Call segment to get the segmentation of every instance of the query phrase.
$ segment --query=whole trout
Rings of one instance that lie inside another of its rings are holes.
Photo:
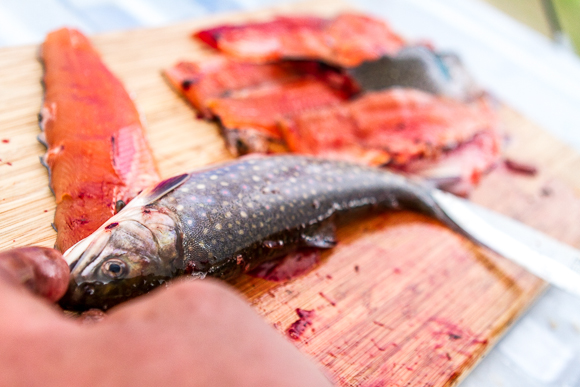
[[[415,210],[435,218],[454,228],[454,224],[435,203],[428,188],[395,174],[383,170],[348,163],[296,156],[275,156],[239,160],[171,178],[143,192],[95,232],[67,251],[65,257],[71,268],[70,286],[61,304],[69,309],[107,308],[132,297],[142,294],[176,276],[187,275],[202,278],[208,276],[229,279],[251,270],[261,263],[281,256],[300,247],[330,248],[335,245],[334,224],[338,218],[363,212],[396,209]]]

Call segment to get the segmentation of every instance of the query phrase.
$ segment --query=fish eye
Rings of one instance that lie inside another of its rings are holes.
[[[103,264],[102,269],[103,273],[111,278],[116,279],[121,278],[126,275],[127,269],[127,265],[122,261],[118,259],[110,259]]]

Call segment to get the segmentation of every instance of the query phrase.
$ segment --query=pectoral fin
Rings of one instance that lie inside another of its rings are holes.
[[[321,248],[325,249],[332,248],[337,244],[336,233],[336,227],[334,223],[329,221],[316,225],[306,229],[301,235],[301,241],[303,246],[308,247],[312,247]]]

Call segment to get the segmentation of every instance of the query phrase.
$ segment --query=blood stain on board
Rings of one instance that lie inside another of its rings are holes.
[[[540,191],[540,195],[543,197],[548,197],[552,195],[553,193],[553,192],[552,188],[548,186],[543,186]]]
[[[509,171],[524,175],[531,176],[535,176],[538,172],[538,168],[533,165],[524,163],[507,158],[504,158],[504,165]]]
[[[321,256],[320,250],[316,249],[304,249],[289,254],[278,260],[265,262],[247,274],[255,277],[260,278],[275,282],[285,282],[301,276],[309,272],[320,262]]]
[[[288,336],[294,340],[298,340],[303,335],[307,328],[312,325],[312,321],[315,315],[315,310],[306,310],[298,308],[297,307],[296,312],[299,318],[299,319],[290,325],[286,332]]]
[[[462,336],[459,334],[453,333],[449,333],[448,335],[451,340],[456,340],[461,339]]]
[[[385,351],[389,348],[387,347],[381,346],[374,340],[376,339],[371,338],[371,341],[379,351]]]
[[[376,325],[382,328],[389,330],[393,330],[394,329],[381,322],[376,320],[371,321]]]
[[[2,139],[2,141],[1,139],[2,143],[8,143],[11,141],[8,139]]]
[[[322,292],[319,292],[319,295],[323,298],[334,307],[336,306],[336,302],[333,301],[327,296]]]

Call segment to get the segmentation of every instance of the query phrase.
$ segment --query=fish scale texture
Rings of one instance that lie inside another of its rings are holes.
[[[250,159],[211,170],[193,174],[178,188],[163,197],[151,207],[159,209],[165,208],[176,214],[184,231],[186,244],[185,255],[197,259],[201,255],[214,262],[235,258],[237,252],[269,236],[287,230],[306,227],[323,221],[337,212],[375,204],[392,203],[393,189],[405,187],[406,180],[387,172],[342,162],[331,162],[310,158],[291,156],[281,156]]]

